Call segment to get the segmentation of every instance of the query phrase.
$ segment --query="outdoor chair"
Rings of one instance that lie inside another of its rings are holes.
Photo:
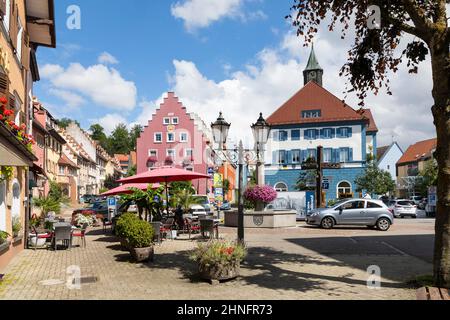
[[[86,239],[85,235],[88,227],[89,225],[90,224],[87,223],[83,224],[82,228],[73,232],[72,237],[75,237],[80,239],[81,240],[81,244],[85,249],[86,247]]]
[[[187,228],[187,229],[189,233],[189,239],[191,238],[191,234],[194,233],[198,233],[202,230],[201,229],[199,222],[194,222],[192,219],[186,218],[185,221]]]
[[[165,222],[164,221],[160,230],[161,234],[165,235],[166,239],[167,238],[167,234],[170,234],[171,239],[173,240],[172,231],[173,230],[174,218],[168,218]]]
[[[150,222],[151,225],[154,231],[154,237],[153,239],[157,241],[158,244],[161,244],[161,233],[162,223],[160,222]]]
[[[70,251],[72,244],[72,226],[68,225],[69,226],[55,226],[54,236],[53,239],[55,252],[57,249],[57,245],[58,241],[62,241],[63,245],[67,246]]]
[[[214,238],[214,235],[216,231],[216,227],[215,223],[213,219],[201,219],[200,222],[200,229],[201,233],[204,238],[206,237],[205,234],[208,233],[209,238],[212,239]],[[217,233],[217,238],[218,236],[218,231]]]
[[[107,227],[110,227],[112,231],[112,222],[107,219],[109,218],[104,218],[102,219],[103,225],[103,232],[105,232],[106,234]]]
[[[33,248],[35,251],[37,248],[37,244],[39,239],[44,239],[48,240],[48,239],[52,240],[53,238],[53,234],[52,232],[44,234],[39,234],[39,233],[35,227],[31,227],[32,231],[31,235],[35,235],[36,237],[36,239]],[[48,246],[47,244],[47,248],[48,250]],[[51,240],[50,244],[52,242]]]

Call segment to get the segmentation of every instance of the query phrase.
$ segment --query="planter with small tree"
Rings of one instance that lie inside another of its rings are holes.
[[[129,246],[128,239],[127,239],[131,225],[130,221],[138,220],[138,218],[135,214],[129,213],[125,213],[118,218],[116,222],[115,229],[115,233],[116,235],[119,239],[121,244],[122,250],[127,251],[129,250]]]
[[[129,225],[127,233],[127,238],[129,245],[129,250],[132,256],[136,262],[153,261],[154,259],[154,250],[153,243],[154,231],[152,227],[148,222],[141,220],[128,220],[127,222]]]
[[[19,216],[14,216],[12,220],[13,242],[16,243],[22,240],[23,235],[21,231],[22,231],[22,226],[21,221]]]

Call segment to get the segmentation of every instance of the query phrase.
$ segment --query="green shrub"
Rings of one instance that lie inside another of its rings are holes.
[[[20,217],[16,216],[14,216],[12,220],[12,229],[14,237],[17,237],[22,229],[22,227]]]
[[[130,227],[130,223],[128,222],[138,220],[138,218],[135,214],[131,213],[126,213],[122,215],[119,218],[116,223],[115,230],[117,236],[123,238],[127,238],[129,229]]]
[[[0,244],[1,244],[5,243],[7,239],[10,235],[6,232],[0,230]]]
[[[202,269],[207,269],[211,267],[218,266],[224,267],[237,264],[241,262],[245,257],[247,253],[245,246],[239,243],[222,240],[214,240],[204,244],[199,244],[198,247],[194,250],[190,256],[190,259],[197,262]]]
[[[153,242],[154,231],[152,227],[148,222],[141,220],[128,220],[127,223],[129,226],[127,230],[127,239],[131,247],[136,248],[146,248],[152,246]]]

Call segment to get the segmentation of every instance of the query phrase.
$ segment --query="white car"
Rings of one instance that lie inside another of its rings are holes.
[[[190,210],[191,208],[191,213],[193,216],[200,217],[205,217],[209,215],[211,213],[206,211],[205,207],[199,204],[194,204],[196,205],[191,205]]]
[[[417,218],[417,205],[411,200],[404,199],[400,199],[398,200],[394,200],[389,203],[389,207],[394,210],[394,216],[398,218],[398,217],[402,218],[407,217]]]

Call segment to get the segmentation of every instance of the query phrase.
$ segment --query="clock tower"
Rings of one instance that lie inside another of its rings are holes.
[[[323,85],[322,78],[323,80],[323,74],[324,72],[317,60],[314,49],[313,45],[311,52],[308,62],[307,66],[303,73],[304,75],[304,85],[305,85],[311,81],[314,81],[321,86]]]

